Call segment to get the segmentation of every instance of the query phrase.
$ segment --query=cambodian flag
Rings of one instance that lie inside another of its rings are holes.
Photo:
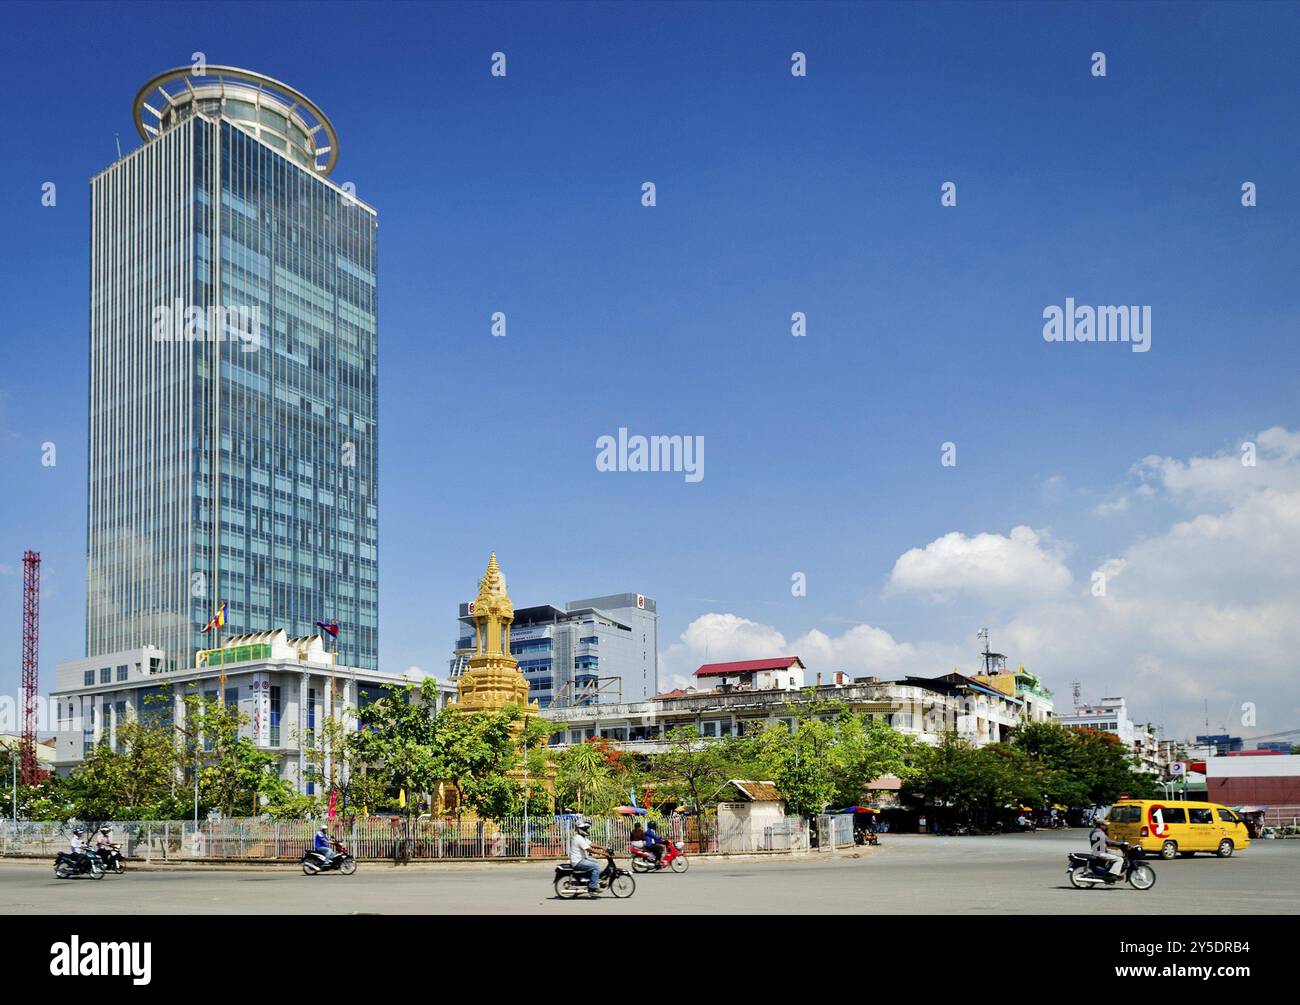
[[[340,631],[338,623],[333,622],[326,622],[318,621],[314,624],[323,630],[336,639]]]

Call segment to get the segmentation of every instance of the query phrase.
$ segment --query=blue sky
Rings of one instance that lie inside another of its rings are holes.
[[[209,62],[251,67],[299,87],[330,115],[342,139],[334,181],[351,181],[380,214],[381,667],[445,672],[456,612],[496,548],[518,605],[633,590],[658,599],[663,685],[702,659],[796,651],[817,670],[893,673],[974,669],[979,627],[1064,697],[1078,678],[1087,697],[1128,693],[1136,715],[1187,733],[1210,722],[1252,736],[1300,726],[1294,675],[1300,588],[1297,302],[1300,8],[1294,5],[540,4],[8,5],[3,47],[9,142],[1,162],[6,364],[0,375],[0,647],[9,646],[0,691],[16,689],[21,550],[43,552],[42,675],[84,647],[88,178],[136,143],[129,104],[141,82],[204,51]],[[1065,302],[1152,306],[1152,348],[1043,342],[1041,311]],[[597,472],[595,440],[623,426],[633,433],[704,436],[705,475]],[[1257,468],[1236,461],[1244,440],[1260,444]],[[1105,599],[1089,593],[1096,569],[1112,575]],[[507,313],[508,336],[490,336],[492,312]],[[507,53],[507,77],[490,76],[492,52]],[[793,311],[808,315],[807,337],[790,336]],[[1258,185],[1258,207],[1241,206],[1242,182]],[[58,184],[58,206],[40,206],[44,181]],[[939,205],[944,181],[957,183],[957,207]],[[790,75],[793,51],[807,53],[807,77]],[[57,467],[39,464],[44,441],[58,445]],[[1107,76],[1091,76],[1092,52],[1106,52]],[[641,206],[642,182],[656,183],[657,206]],[[941,444],[956,443],[957,466],[940,465]],[[1255,726],[1238,724],[1244,702],[1258,706]],[[807,575],[807,596],[791,596],[793,573]]]

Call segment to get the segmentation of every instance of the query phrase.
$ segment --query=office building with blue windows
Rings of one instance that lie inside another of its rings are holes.
[[[163,651],[164,671],[187,668],[195,651],[214,643],[201,629],[222,602],[227,603],[225,633],[238,635],[282,626],[293,638],[313,634],[318,618],[339,622],[338,659],[354,667],[377,669],[377,218],[374,210],[328,178],[339,154],[335,128],[310,99],[287,85],[248,70],[210,65],[168,71],[145,83],[134,99],[134,121],[144,143],[91,180],[87,657],[150,645]]]
[[[183,721],[186,694],[238,704],[246,719],[240,733],[279,758],[282,775],[304,792],[316,792],[313,740],[321,717],[346,718],[385,684],[406,684],[407,677],[378,671],[377,216],[353,191],[329,180],[340,150],[333,124],[305,94],[262,74],[231,67],[195,65],[159,74],[138,90],[132,111],[143,144],[91,179],[86,656],[59,664],[54,692],[58,771],[69,771],[97,744],[119,745],[119,724],[152,711]],[[315,622],[338,623],[338,637],[326,639]],[[204,627],[220,608],[225,624],[205,634]],[[444,683],[439,704],[451,699],[452,687]]]
[[[571,601],[562,608],[547,605],[516,609],[510,634],[511,654],[519,661],[518,667],[530,684],[530,697],[543,708],[613,703],[651,699],[657,692],[657,613],[655,601],[641,594],[628,593]],[[449,670],[454,680],[465,669],[474,646],[474,622],[469,603],[459,605],[459,635]]]

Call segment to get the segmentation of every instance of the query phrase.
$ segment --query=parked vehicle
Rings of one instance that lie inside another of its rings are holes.
[[[654,853],[635,846],[631,846],[631,867],[634,872],[641,873],[660,871],[668,869],[676,873],[684,873],[689,868],[689,860],[679,846],[666,838],[662,841],[664,851],[656,866]]]
[[[342,844],[336,846],[336,851],[333,857],[327,861],[323,853],[313,850],[309,850],[304,853],[301,862],[302,871],[309,876],[330,871],[338,871],[345,875],[351,875],[356,872],[357,864],[355,859]]]
[[[1211,852],[1222,858],[1230,857],[1235,851],[1249,846],[1250,839],[1245,822],[1240,815],[1228,807],[1209,802],[1152,800],[1122,800],[1111,807],[1107,817],[1110,835],[1116,840],[1125,840],[1140,847],[1145,852],[1159,855],[1169,861],[1179,855],[1189,856],[1197,852]]]
[[[105,874],[102,862],[97,855],[84,853],[74,855],[68,852],[59,852],[54,863],[54,874],[61,879],[66,879],[78,875],[87,875],[94,879],[102,879]]]
[[[1155,884],[1156,876],[1153,868],[1142,860],[1142,850],[1138,845],[1123,844],[1124,861],[1119,875],[1110,873],[1108,862],[1088,853],[1068,853],[1067,874],[1072,885],[1080,889],[1117,884],[1126,881],[1136,890],[1148,890]]]
[[[616,865],[611,853],[607,858],[607,865],[601,872],[599,878],[599,891],[609,890],[615,898],[629,898],[635,891],[635,880],[629,871]],[[575,875],[573,866],[567,862],[556,866],[554,881],[555,894],[562,899],[574,899],[589,892],[586,875]]]
[[[877,832],[865,827],[859,826],[854,828],[854,836],[855,844],[875,846],[879,844]]]
[[[112,844],[104,848],[96,849],[95,854],[100,860],[106,872],[110,871],[120,875],[125,872],[125,860],[121,853],[120,844]]]

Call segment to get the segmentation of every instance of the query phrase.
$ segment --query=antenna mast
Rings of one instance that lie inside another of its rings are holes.
[[[31,786],[38,782],[38,764],[35,747],[37,726],[38,678],[40,554],[29,549],[23,556],[24,577],[23,581],[21,674],[22,712],[20,743],[20,772],[22,784]]]

